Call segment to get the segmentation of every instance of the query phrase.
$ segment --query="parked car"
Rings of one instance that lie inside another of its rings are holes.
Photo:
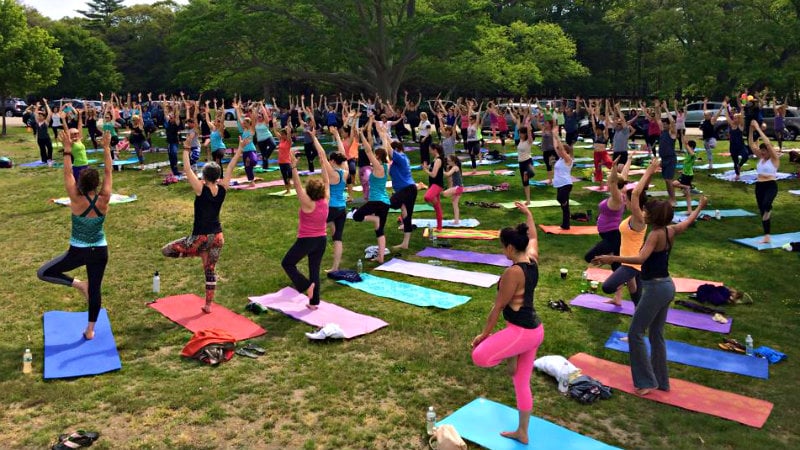
[[[795,141],[800,133],[800,112],[795,106],[787,108],[784,120],[785,127],[783,140]],[[774,138],[776,135],[774,125],[775,112],[774,107],[762,107],[763,123],[766,124],[766,129],[765,134]]]
[[[21,117],[28,106],[24,100],[17,98],[6,98],[3,107],[3,114],[6,117]]]
[[[703,102],[693,102],[685,106],[685,123],[687,127],[698,127],[704,121],[704,107]],[[723,104],[722,102],[709,101],[707,104],[707,111],[714,114],[722,108]],[[675,111],[672,111],[673,117],[675,117]]]

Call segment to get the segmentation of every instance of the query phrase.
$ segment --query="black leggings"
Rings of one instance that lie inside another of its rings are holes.
[[[364,221],[365,217],[369,215],[376,215],[379,219],[379,224],[375,232],[376,237],[380,237],[384,235],[384,230],[388,215],[389,205],[379,201],[369,201],[353,213],[353,219],[358,222]]]
[[[773,179],[768,181],[760,181],[756,183],[755,192],[757,203],[762,219],[762,224],[765,234],[771,234],[771,213],[773,202],[777,196],[778,190],[777,182]]]
[[[314,166],[314,160],[317,155],[316,146],[312,143],[304,143],[304,150],[308,163],[309,171],[313,173],[315,169]]]
[[[585,254],[584,258],[587,263],[591,263],[594,257],[602,255],[619,255],[619,251],[621,243],[621,235],[619,230],[610,230],[612,231],[600,232],[599,235],[601,240]],[[619,263],[611,263],[612,270],[616,270],[621,264]]]
[[[429,133],[429,136],[421,137],[420,142],[420,154],[421,162],[426,163],[430,163],[430,146],[432,139]]]
[[[39,147],[41,160],[43,163],[47,163],[48,161],[52,160],[53,150],[52,142],[49,138],[47,139],[38,139],[37,143]]]
[[[416,185],[412,184],[393,194],[390,199],[390,206],[394,209],[400,209],[404,204],[407,212],[406,216],[402,218],[403,224],[403,229],[405,233],[409,233],[413,231],[412,220],[413,211],[418,191]]]
[[[470,158],[472,167],[474,170],[477,167],[476,160],[480,153],[480,141],[468,141],[465,146],[469,153]]]
[[[635,306],[637,305],[641,296],[642,287],[641,282],[641,272],[629,266],[625,266],[621,265],[603,282],[602,289],[604,293],[609,294],[616,292],[619,287],[631,280],[635,280],[636,288],[636,292],[630,292],[631,299]]]
[[[346,220],[347,213],[344,207],[336,208],[338,207],[329,207],[329,210],[326,222],[327,224],[333,223],[334,229],[332,237],[332,240],[342,242],[343,231]]]
[[[562,212],[562,218],[561,229],[570,229],[570,212],[569,199],[572,188],[572,184],[568,184],[557,188],[557,200],[561,206]]]
[[[51,283],[68,286],[72,286],[74,279],[64,273],[86,265],[88,280],[88,322],[92,323],[96,322],[101,308],[101,286],[108,259],[108,250],[107,246],[93,247],[78,247],[70,246],[67,252],[46,263],[39,268],[37,275],[39,279]]]
[[[271,137],[261,141],[257,141],[256,145],[262,157],[262,168],[266,170],[269,168],[269,159],[271,155],[276,148],[276,145],[273,138]]]
[[[749,154],[746,149],[742,148],[740,149],[733,149],[731,152],[731,157],[734,164],[734,169],[737,176],[740,175],[741,167],[747,162],[749,158]]]
[[[298,238],[291,248],[287,252],[283,259],[281,264],[284,270],[296,288],[301,293],[305,291],[314,283],[314,291],[310,300],[310,304],[317,305],[320,303],[320,278],[319,274],[321,265],[322,258],[324,254],[327,240],[326,236],[316,237]],[[308,266],[309,276],[307,278],[297,270],[297,264],[302,258],[308,256]]]

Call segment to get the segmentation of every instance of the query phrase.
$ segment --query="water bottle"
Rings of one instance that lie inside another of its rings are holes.
[[[589,292],[589,288],[588,273],[587,271],[583,271],[582,274],[581,289],[581,293],[587,293]]]
[[[160,279],[159,272],[157,271],[156,270],[153,277],[153,281],[152,288],[153,293],[159,293],[160,291]]]
[[[430,406],[426,413],[426,429],[429,436],[433,435],[435,428],[436,418],[436,414],[433,406]]]
[[[30,350],[26,348],[24,352],[23,359],[23,372],[24,374],[28,374],[32,373],[32,354]]]
[[[715,219],[717,220],[721,220],[721,213],[719,209],[715,210]]]
[[[433,227],[429,226],[427,229],[428,235],[429,235],[429,239],[432,241],[434,240]]]
[[[745,341],[746,347],[746,355],[749,356],[753,356],[753,340],[752,336],[748,334],[746,337]]]
[[[357,271],[359,274],[363,273],[363,264],[361,259],[358,259],[357,264]]]
[[[438,239],[436,235],[434,234],[432,234],[432,239],[431,239],[433,248],[434,247],[438,247]]]

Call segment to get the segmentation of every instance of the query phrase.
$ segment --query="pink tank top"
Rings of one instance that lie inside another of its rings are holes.
[[[329,207],[327,199],[322,199],[315,201],[315,209],[308,214],[299,208],[299,223],[297,235],[298,238],[326,237],[326,225]]]
[[[608,199],[604,199],[598,206],[599,212],[597,223],[598,232],[602,233],[617,230],[619,229],[619,225],[622,219],[623,213],[625,209],[624,205],[618,210],[613,210],[608,207]]]

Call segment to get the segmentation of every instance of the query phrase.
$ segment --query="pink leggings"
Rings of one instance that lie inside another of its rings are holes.
[[[517,410],[525,412],[532,410],[533,400],[530,385],[530,380],[537,351],[543,340],[544,334],[543,324],[534,329],[523,328],[508,322],[506,328],[489,336],[474,349],[472,353],[473,362],[479,367],[492,367],[498,365],[505,359],[518,356],[516,369],[513,378],[517,402]]]
[[[428,203],[432,204],[434,208],[437,222],[437,230],[442,230],[443,214],[441,204],[440,194],[443,190],[441,186],[435,184],[431,184],[428,189],[423,199]]]

